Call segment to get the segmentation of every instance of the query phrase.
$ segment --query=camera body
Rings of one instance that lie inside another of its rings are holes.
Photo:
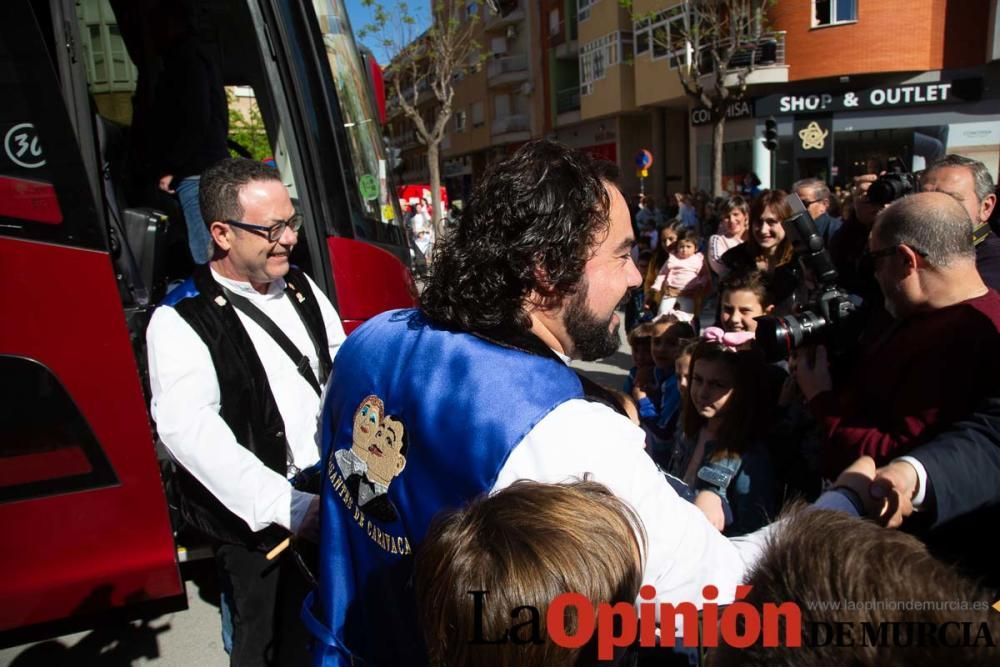
[[[868,200],[874,204],[885,205],[912,193],[919,191],[919,184],[915,174],[905,171],[903,164],[898,158],[891,158],[888,163],[888,170],[869,186],[867,193]]]
[[[790,358],[794,350],[804,345],[825,343],[835,355],[848,349],[858,338],[857,307],[837,284],[838,273],[823,240],[806,208],[797,195],[791,194],[787,200],[792,210],[792,216],[782,222],[786,234],[791,240],[797,257],[816,284],[807,305],[797,313],[783,316],[764,316],[756,318],[758,325],[755,338],[769,362]]]

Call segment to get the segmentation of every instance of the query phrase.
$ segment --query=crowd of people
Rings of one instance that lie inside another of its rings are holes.
[[[763,342],[762,318],[807,318],[820,285],[785,225],[796,210],[790,194],[751,183],[748,192],[711,205],[716,225],[691,197],[679,196],[669,218],[644,201],[633,217],[609,165],[550,141],[533,141],[486,171],[448,237],[438,240],[417,308],[382,313],[345,338],[335,311],[308,277],[287,264],[300,223],[274,170],[242,160],[226,160],[201,176],[201,211],[213,243],[211,259],[156,312],[148,334],[154,417],[160,438],[178,463],[183,515],[216,543],[235,665],[304,664],[308,642],[314,664],[595,664],[600,636],[566,647],[543,636],[561,619],[563,633],[583,634],[581,617],[554,618],[544,612],[556,594],[575,592],[593,604],[731,604],[755,585],[758,603],[813,602],[815,597],[898,596],[900,579],[928,599],[990,599],[1000,582],[982,536],[995,525],[1000,498],[1000,297],[994,289],[993,184],[983,164],[951,155],[922,174],[923,191],[882,206],[865,196],[877,176],[859,178],[839,212],[827,184],[812,178],[792,184],[840,274],[836,284],[850,315],[775,356]],[[621,305],[634,362],[623,387],[604,387],[575,372],[568,361],[606,358],[618,350]],[[752,664],[822,664],[830,648],[805,646],[796,653],[755,643]],[[839,659],[854,664],[914,664],[915,652],[888,647],[844,652]],[[662,621],[657,660],[698,661],[697,652],[670,639],[682,630]],[[921,654],[987,663],[991,647],[976,644],[953,654],[920,646]],[[864,554],[875,551],[881,568],[898,558],[900,577],[888,581]],[[997,627],[988,610],[962,618]],[[739,657],[720,649],[720,664],[740,664]],[[901,620],[948,621],[920,614]],[[638,655],[622,645],[618,660]]]
[[[881,208],[865,196],[876,176],[862,176],[842,206],[846,219],[831,215],[833,194],[821,179],[803,179],[791,187],[808,212],[839,274],[840,285],[856,309],[848,326],[827,329],[834,345],[800,349],[786,359],[767,359],[755,338],[760,317],[779,318],[811,307],[808,267],[798,259],[786,224],[793,214],[784,190],[765,190],[749,201],[738,194],[720,204],[718,229],[703,242],[704,255],[682,247],[680,239],[700,241],[679,219],[661,223],[649,234],[649,216],[636,215],[638,264],[646,264],[643,285],[633,290],[628,321],[634,365],[622,390],[637,402],[649,452],[715,525],[729,535],[744,534],[765,525],[789,497],[812,498],[858,456],[871,455],[880,467],[901,459],[919,472],[920,461],[903,456],[992,396],[998,356],[995,346],[998,317],[991,247],[996,238],[987,224],[996,199],[985,165],[950,155],[923,174],[923,191]],[[699,257],[689,274],[711,271],[711,281],[693,279],[678,289],[708,302],[705,312],[669,298],[674,293],[660,277],[675,274],[677,258]],[[969,532],[963,541],[948,540],[947,556],[976,559]],[[941,181],[952,184],[947,197],[933,195]],[[710,324],[698,338],[692,328],[700,319]]]

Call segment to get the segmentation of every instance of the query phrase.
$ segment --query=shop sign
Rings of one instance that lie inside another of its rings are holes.
[[[821,92],[806,94],[771,95],[756,100],[756,112],[758,116],[821,113],[840,111],[863,110],[908,107],[950,103],[956,101],[957,97],[952,90],[953,82],[933,82],[880,87],[859,91]]]
[[[752,101],[748,100],[740,100],[742,101],[731,102],[728,104],[726,116],[727,120],[746,118],[754,117],[754,105]],[[691,110],[691,125],[696,126],[709,124],[712,122],[710,109],[700,106]]]

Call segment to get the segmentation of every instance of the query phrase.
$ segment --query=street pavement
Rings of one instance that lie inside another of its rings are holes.
[[[230,663],[221,643],[217,587],[211,560],[184,566],[189,609],[143,621],[122,622],[94,628],[90,631],[60,637],[47,641],[0,650],[0,667],[114,667],[154,665],[158,667],[225,667]],[[610,387],[620,389],[631,365],[630,351],[622,329],[622,344],[618,352],[601,362],[572,362],[572,366],[593,380]],[[624,321],[624,315],[619,313],[620,320]]]

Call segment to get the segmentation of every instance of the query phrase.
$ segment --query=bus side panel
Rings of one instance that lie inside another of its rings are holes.
[[[83,457],[62,457],[43,445],[29,452],[30,465],[24,465],[25,455],[0,459],[7,496],[0,503],[0,525],[4,526],[0,560],[0,631],[183,594],[169,519],[137,367],[108,255],[103,252],[0,237],[0,307],[5,323],[0,329],[0,353],[46,368],[64,388],[91,436],[100,459],[110,466],[102,481],[81,488],[66,484]],[[30,491],[10,494],[10,490],[24,488],[36,484]],[[39,470],[49,475],[38,488]],[[10,479],[17,475],[34,475],[33,479]]]
[[[327,241],[334,278],[339,314],[348,333],[368,319],[386,310],[411,307],[415,304],[415,290],[412,278],[406,266],[394,255],[368,243],[339,237],[328,237]]]

